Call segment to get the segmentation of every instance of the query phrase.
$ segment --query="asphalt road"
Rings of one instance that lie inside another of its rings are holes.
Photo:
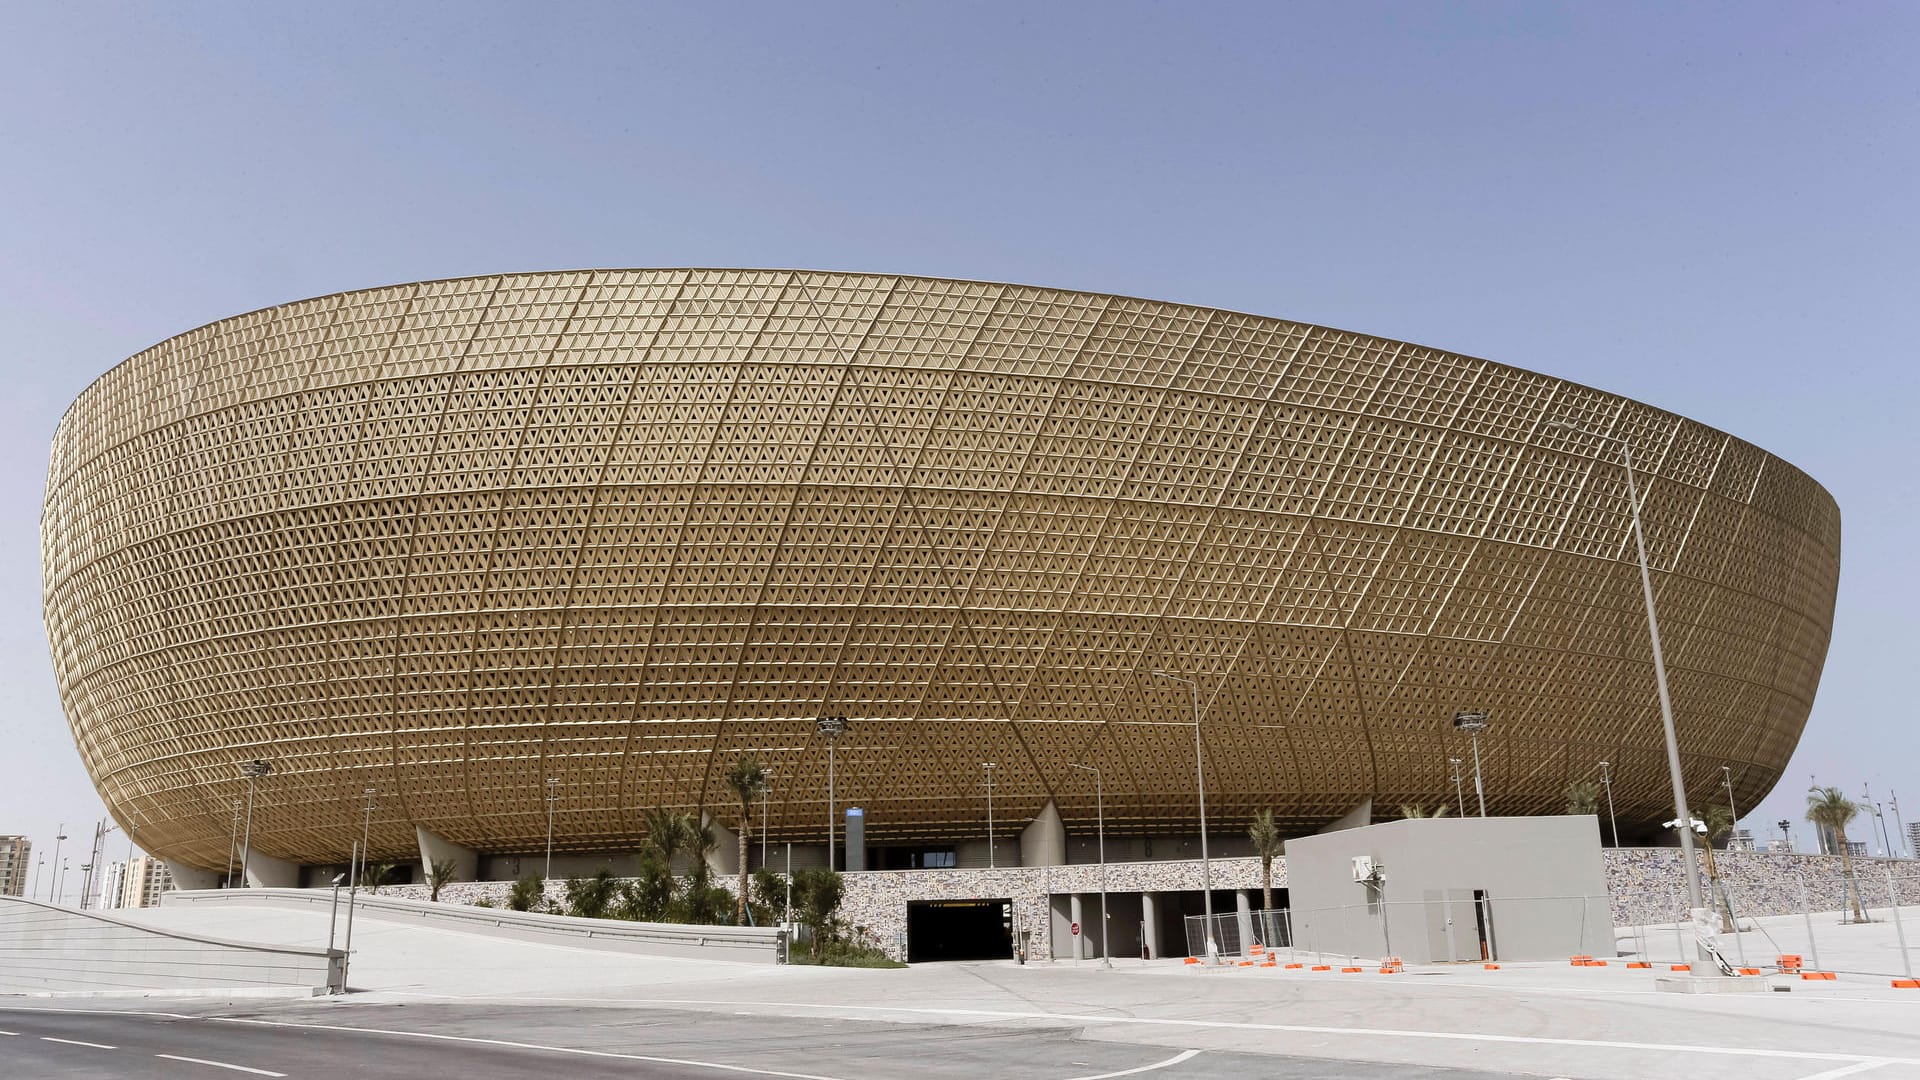
[[[1483,1080],[1510,1074],[1305,1058],[1193,1051],[1079,1039],[1072,1031],[1001,1026],[904,1024],[663,1010],[477,1005],[236,1004],[218,1008],[149,1002],[90,1008],[0,1008],[0,1076],[10,1080],[57,1078],[232,1080],[252,1076],[299,1078],[388,1077],[410,1080],[498,1080],[553,1076],[569,1080],[785,1077],[819,1080],[1083,1080],[1122,1075],[1158,1080],[1217,1080],[1232,1077],[1293,1077],[1335,1080]]]

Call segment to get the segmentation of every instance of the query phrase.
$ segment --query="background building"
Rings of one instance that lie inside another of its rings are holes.
[[[105,909],[116,909],[124,906],[123,902],[127,877],[128,861],[117,861],[108,864],[102,878],[98,907]]]
[[[173,887],[171,876],[164,860],[142,854],[116,866],[122,867],[120,889],[116,894],[117,902],[114,906],[124,908],[138,908],[159,906],[162,893]]]
[[[555,273],[428,282],[316,298],[216,322],[140,352],[81,393],[55,434],[43,518],[46,623],[61,691],[81,754],[110,808],[144,848],[199,871],[219,870],[249,828],[256,874],[340,862],[366,829],[376,859],[405,859],[441,842],[492,874],[542,850],[550,820],[561,853],[631,851],[654,805],[739,817],[722,775],[745,754],[773,767],[767,836],[819,846],[831,812],[858,805],[879,864],[984,861],[988,761],[999,845],[1038,829],[1023,858],[1064,859],[1094,824],[1098,767],[1109,834],[1152,859],[1193,850],[1197,719],[1215,831],[1230,834],[1261,808],[1301,834],[1352,812],[1453,796],[1449,757],[1471,757],[1449,719],[1461,708],[1492,714],[1481,748],[1492,814],[1559,813],[1567,786],[1609,761],[1621,833],[1646,838],[1672,813],[1620,450],[1635,459],[1687,778],[1697,798],[1715,796],[1726,764],[1740,804],[1755,805],[1776,781],[1806,720],[1827,647],[1838,569],[1839,513],[1826,491],[1792,466],[1724,433],[1615,395],[1444,350],[1282,320],[1112,296],[940,279],[789,271],[638,270]],[[270,761],[244,825],[230,812],[254,758]],[[850,718],[833,752],[834,807],[821,716]]]
[[[0,895],[23,896],[27,893],[31,871],[31,842],[25,835],[0,836]]]

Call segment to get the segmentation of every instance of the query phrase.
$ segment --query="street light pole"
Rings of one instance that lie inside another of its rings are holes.
[[[761,796],[762,800],[762,817],[761,868],[768,867],[768,801],[770,790],[771,773],[767,775],[767,781],[762,784]]]
[[[241,855],[241,874],[243,882],[250,888],[251,820],[253,808],[255,784],[258,779],[271,773],[272,765],[266,761],[258,759],[245,763],[242,771],[248,780],[245,834]]]
[[[1648,559],[1636,485],[1634,481],[1630,445],[1626,440],[1589,429],[1565,420],[1549,421],[1547,426],[1578,432],[1592,438],[1612,442],[1619,447],[1628,488],[1629,504],[1649,629],[1650,646],[1663,725],[1666,751],[1686,874],[1689,904],[1697,922],[1705,921],[1702,887],[1692,831],[1688,826],[1692,817],[1687,801],[1670,696],[1660,641]]]
[[[546,787],[547,817],[547,832],[545,861],[543,875],[543,881],[551,878],[551,860],[553,844],[553,834],[554,814],[559,782],[559,778],[548,778],[545,782]]]
[[[836,835],[834,786],[835,774],[835,751],[838,737],[845,733],[848,722],[845,716],[820,717],[817,722],[819,731],[827,737],[829,742],[829,781],[827,793],[827,865],[829,870],[836,869],[835,860]]]
[[[992,797],[993,791],[993,771],[995,764],[991,762],[983,763],[985,779],[987,814],[988,823],[987,828],[987,837],[989,844],[989,869],[995,868],[994,822]]]
[[[1110,927],[1108,921],[1107,898],[1108,889],[1106,865],[1104,855],[1104,826],[1103,791],[1100,773],[1098,767],[1070,762],[1070,767],[1092,772],[1096,782],[1096,799],[1098,838],[1098,855],[1100,867],[1102,931],[1102,963],[1107,968],[1112,968],[1108,938]]]
[[[375,788],[369,786],[364,792],[363,837],[359,847],[360,872],[359,879],[364,881],[370,853],[370,823],[371,815],[375,808]]]
[[[1217,947],[1215,942],[1211,888],[1211,872],[1208,843],[1204,773],[1204,759],[1201,736],[1201,718],[1198,699],[1198,681],[1155,669],[1153,675],[1189,685],[1192,701],[1202,869],[1203,873],[1203,899],[1206,929],[1204,937],[1208,963],[1216,963]]]
[[[57,826],[56,835],[56,845],[53,855],[53,861],[55,868],[50,884],[49,901],[58,904],[58,885],[60,874],[60,848],[62,843],[67,837],[64,831],[64,821]]]
[[[1458,813],[1463,819],[1465,815],[1464,807],[1463,780],[1461,771],[1462,759],[1457,757],[1449,757],[1448,761],[1452,770],[1452,778],[1456,791]]]
[[[230,845],[225,887],[231,890],[234,886],[234,873],[238,844],[243,802],[241,798],[236,797],[233,801],[233,812],[230,827]]]
[[[1902,851],[1910,854],[1910,839],[1907,835],[1907,830],[1900,816],[1897,798],[1897,794],[1890,790],[1890,806],[1896,822],[1896,838],[1900,843]]]
[[[1611,792],[1610,763],[1602,760],[1599,764],[1602,776],[1602,782],[1606,795],[1614,847],[1619,848],[1620,844],[1618,835],[1613,796]]]
[[[1478,739],[1479,733],[1487,727],[1488,717],[1483,711],[1457,712],[1453,722],[1456,729],[1467,731],[1470,735],[1472,742],[1475,771],[1475,784],[1479,807],[1479,816],[1486,818],[1486,809]]]

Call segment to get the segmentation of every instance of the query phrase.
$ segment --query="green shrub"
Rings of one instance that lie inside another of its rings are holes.
[[[566,914],[576,917],[600,919],[607,917],[620,892],[618,881],[608,867],[601,867],[591,878],[569,878],[566,883]]]
[[[514,881],[505,904],[509,910],[524,912],[539,911],[544,904],[544,877],[530,873]]]

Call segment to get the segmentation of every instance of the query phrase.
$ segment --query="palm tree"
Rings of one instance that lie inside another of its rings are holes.
[[[1721,910],[1722,933],[1735,933],[1730,902],[1723,902],[1726,898],[1718,877],[1717,862],[1714,853],[1714,845],[1717,840],[1731,832],[1733,824],[1729,809],[1715,805],[1710,805],[1699,811],[1704,831],[1699,834],[1700,845],[1707,875],[1710,894],[1715,904]]]
[[[735,915],[737,924],[745,924],[748,893],[748,859],[751,803],[765,791],[768,783],[768,770],[756,757],[748,756],[737,760],[724,779],[739,799],[741,809],[738,842],[738,884]]]
[[[1808,795],[1807,821],[1832,834],[1842,857],[1843,889],[1848,885],[1852,885],[1851,894],[1856,921],[1867,922],[1861,903],[1846,837],[1846,828],[1860,812],[1860,806],[1852,801],[1837,787],[1813,788]]]
[[[1567,806],[1567,814],[1574,815],[1597,814],[1601,792],[1600,786],[1594,782],[1582,780],[1569,783],[1566,790]]]
[[[1424,807],[1418,804],[1401,804],[1398,808],[1402,818],[1414,819],[1431,818],[1439,818],[1447,815],[1449,807],[1443,803],[1430,812]]]
[[[444,887],[454,879],[456,871],[455,863],[451,860],[438,860],[430,863],[426,876],[430,891],[430,901],[437,902]]]
[[[1272,862],[1284,851],[1284,841],[1276,824],[1271,810],[1263,810],[1256,813],[1249,826],[1248,834],[1255,852],[1261,858],[1264,910],[1273,911],[1272,884]]]
[[[649,848],[661,858],[671,875],[674,856],[685,848],[688,839],[687,820],[686,816],[662,807],[655,807],[646,812],[644,820]]]

